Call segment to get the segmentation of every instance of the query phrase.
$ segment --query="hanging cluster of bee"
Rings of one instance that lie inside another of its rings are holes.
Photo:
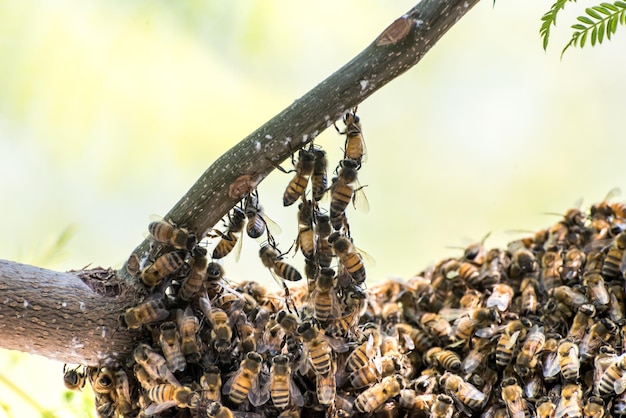
[[[336,177],[328,185],[326,152],[314,145],[299,151],[294,175],[282,196],[285,207],[299,202],[296,248],[304,254],[306,285],[287,287],[285,281],[302,281],[300,270],[284,260],[254,191],[230,212],[223,231],[213,230],[208,237],[217,241],[212,253],[189,231],[163,220],[149,224],[149,232],[160,254],[137,270],[137,278],[149,291],[149,296],[120,317],[122,326],[142,331],[142,337],[131,357],[97,367],[64,368],[64,382],[69,389],[81,389],[88,380],[95,393],[99,417],[203,417],[212,418],[321,417],[344,418],[363,416],[427,418],[475,417],[626,417],[626,297],[625,293],[626,205],[605,200],[591,207],[590,215],[571,208],[556,225],[509,244],[506,249],[485,249],[484,241],[467,247],[461,257],[445,259],[405,282],[391,280],[365,288],[366,273],[362,254],[354,246],[346,214],[350,202],[366,201],[356,180],[366,153],[356,108],[344,116],[346,142]],[[235,283],[227,280],[220,259],[237,252],[245,231],[253,239],[266,238],[258,251],[262,263],[282,286],[280,292],[271,292],[254,281]],[[331,195],[328,212],[319,207],[325,194]]]

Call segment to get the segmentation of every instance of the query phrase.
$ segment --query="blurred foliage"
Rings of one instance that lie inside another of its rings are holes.
[[[574,29],[570,40],[563,49],[561,55],[571,46],[575,46],[584,47],[588,38],[592,47],[597,43],[601,44],[605,38],[610,41],[612,35],[616,32],[618,25],[626,26],[626,3],[622,1],[618,0],[611,3],[603,2],[591,7],[585,8],[585,14],[577,17],[578,23],[573,24],[570,28]],[[541,18],[542,22],[540,32],[542,38],[544,51],[547,47],[549,42],[551,27],[556,25],[556,19],[558,14],[564,9],[567,2],[574,2],[577,0],[557,0],[545,14]]]

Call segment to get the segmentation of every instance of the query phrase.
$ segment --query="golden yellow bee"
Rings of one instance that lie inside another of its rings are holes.
[[[486,308],[495,307],[501,312],[507,311],[508,310],[514,295],[514,289],[510,285],[502,283],[494,284],[492,290],[492,294],[487,298],[486,303]]]
[[[269,245],[265,245],[260,248],[259,255],[264,266],[269,269],[273,277],[280,286],[285,290],[285,294],[289,297],[289,290],[284,281],[284,280],[293,281],[298,281],[302,279],[300,272],[293,266],[281,260],[282,256],[274,248]]]
[[[433,365],[438,364],[446,370],[452,372],[459,372],[461,369],[461,360],[457,353],[449,350],[443,349],[440,347],[433,347],[427,351],[424,355],[424,359],[427,364]]]
[[[455,412],[452,398],[444,394],[437,395],[431,409],[429,407],[430,413],[430,418],[451,418]]]
[[[235,416],[233,412],[228,408],[222,405],[218,401],[214,401],[207,406],[206,413],[207,418],[234,418]]]
[[[324,375],[316,375],[316,391],[319,403],[322,405],[332,405],[336,397],[335,364],[333,363],[331,371]]]
[[[213,259],[220,259],[226,256],[235,249],[234,257],[237,262],[239,260],[241,249],[241,239],[240,235],[244,228],[246,220],[246,215],[244,211],[236,205],[231,214],[228,215],[228,223],[226,232],[214,231],[217,235],[208,235],[211,236],[217,236],[222,237],[214,249],[212,256]]]
[[[614,239],[612,246],[609,249],[604,259],[602,266],[602,276],[609,278],[616,277],[624,272],[624,254],[626,250],[626,230],[618,234]]]
[[[502,391],[501,392],[501,396],[509,413],[509,418],[524,418],[527,409],[526,402],[523,398],[523,393],[522,389],[518,384],[516,378],[507,378],[501,382]]]
[[[230,401],[236,404],[241,404],[248,397],[253,406],[259,406],[265,403],[269,398],[269,390],[266,395],[262,391],[259,385],[258,378],[261,368],[263,359],[257,352],[248,352],[235,375],[230,378],[223,386],[222,392],[228,395]]]
[[[516,349],[518,340],[523,340],[526,335],[526,324],[521,320],[515,320],[510,322],[506,326],[503,333],[499,337],[496,348],[496,365],[501,368],[507,367],[511,361],[515,350]]]
[[[569,285],[577,283],[587,259],[587,255],[582,249],[575,247],[571,247],[566,251],[561,273],[561,276],[564,281],[564,283]]]
[[[366,279],[366,272],[362,257],[356,250],[350,239],[334,232],[329,238],[329,241],[332,245],[335,253],[339,259],[342,269],[345,269],[356,283],[363,283]]]
[[[356,114],[357,109],[356,107],[351,111],[347,112],[344,116],[343,121],[346,127],[342,133],[335,125],[336,130],[341,134],[346,134],[346,139],[344,147],[344,159],[347,158],[351,159],[357,162],[357,167],[360,167],[366,156],[366,148],[361,129],[360,119]]]
[[[420,352],[424,352],[435,346],[436,342],[429,334],[418,328],[412,326],[406,323],[399,323],[394,326],[394,331],[397,332],[400,341],[408,351],[413,350]]]
[[[302,355],[309,360],[311,366],[317,375],[326,375],[331,369],[332,360],[331,355],[332,349],[328,342],[321,337],[318,329],[309,322],[304,322],[298,327],[297,331],[301,336],[304,342],[305,348],[305,353]]]
[[[561,373],[565,381],[574,381],[578,380],[580,368],[579,352],[578,345],[571,341],[567,340],[563,340],[559,345],[558,350],[559,361]]]
[[[89,380],[91,386],[94,392],[101,394],[108,394],[113,391],[115,382],[114,378],[114,374],[113,370],[108,367],[89,367],[87,370],[87,376]]]
[[[478,389],[472,384],[464,380],[459,376],[446,372],[440,379],[440,385],[449,396],[458,401],[458,405],[463,409],[463,412],[469,412],[468,415],[472,415],[471,411],[480,409],[482,407],[486,397],[485,394]]]
[[[172,252],[169,252],[157,258],[154,263],[143,269],[140,276],[141,280],[146,286],[151,287],[155,286],[162,282],[167,277],[175,273],[183,266],[184,258],[182,254],[176,250]]]
[[[582,397],[583,393],[579,384],[570,383],[563,386],[561,390],[560,399],[555,411],[556,417],[570,417],[574,418],[583,416]]]
[[[543,286],[547,291],[563,284],[562,275],[564,261],[561,251],[555,248],[556,249],[550,249],[546,251],[541,259],[542,272],[541,279]]]
[[[161,321],[165,319],[169,316],[169,312],[166,307],[163,299],[159,298],[153,298],[142,303],[134,307],[127,309],[120,319],[125,326],[131,329],[140,328],[142,325],[149,324]]]
[[[591,418],[603,418],[605,414],[605,404],[603,399],[599,397],[595,396],[589,396],[583,410],[583,416]]]
[[[516,360],[515,369],[520,376],[527,376],[529,373],[531,368],[533,368],[537,362],[537,355],[543,348],[545,341],[544,327],[539,327],[538,325],[534,325],[528,333]]]
[[[356,161],[352,159],[344,159],[340,164],[340,170],[337,178],[333,179],[330,189],[331,193],[330,214],[331,224],[335,230],[339,230],[343,225],[345,211],[351,200],[360,210],[367,211],[369,208],[369,204],[361,187],[357,185],[358,181],[358,165]],[[357,190],[359,193],[358,197],[356,194]]]
[[[191,250],[197,242],[197,238],[187,230],[183,228],[179,228],[168,222],[163,220],[151,222],[148,227],[149,232],[155,240],[181,250]]]
[[[115,395],[117,407],[117,413],[123,416],[129,416],[134,409],[133,406],[133,402],[131,397],[130,386],[128,376],[123,369],[116,370],[114,375],[115,379]]]
[[[537,418],[554,418],[556,409],[556,406],[548,396],[544,396],[537,401],[536,406],[537,414]]]
[[[181,349],[188,362],[193,363],[198,363],[201,356],[199,345],[198,347],[197,335],[200,325],[198,318],[194,314],[191,308],[189,306],[183,311],[182,309],[178,309],[177,314],[177,321],[178,327],[181,337]]]
[[[295,174],[288,184],[283,196],[283,202],[284,206],[289,206],[296,202],[300,197],[304,196],[305,191],[315,166],[315,151],[302,149],[299,152],[298,161],[295,165]]]
[[[64,364],[63,371],[64,374],[63,379],[65,385],[67,389],[72,390],[80,390],[84,387],[87,376],[84,367],[80,371],[81,367],[80,365],[73,369],[67,368],[67,364]]]
[[[208,259],[206,256],[206,249],[202,247],[195,247],[194,250],[193,265],[189,274],[182,284],[178,294],[178,297],[183,301],[187,302],[202,289],[208,266]]]
[[[304,257],[309,260],[314,260],[316,251],[315,233],[313,227],[313,208],[310,200],[304,200],[299,204],[298,221],[298,235],[296,241],[296,252],[300,249]]]
[[[608,396],[614,393],[618,395],[622,393],[626,390],[626,356],[617,357],[604,371],[596,382],[595,389],[595,393],[602,397]]]
[[[326,215],[316,212],[314,216],[315,218],[315,236],[317,237],[316,256],[317,264],[321,267],[330,267],[334,254],[333,249],[329,241],[329,237],[332,232],[332,227],[330,223],[330,218]]]
[[[400,394],[400,392],[403,387],[402,379],[399,375],[387,376],[379,383],[373,385],[360,394],[355,400],[354,405],[357,411],[364,413],[371,413],[375,411],[384,404],[387,400]]]
[[[207,318],[212,327],[211,336],[211,341],[215,349],[220,352],[228,350],[231,346],[232,330],[229,324],[229,316],[225,311],[219,308],[211,308],[208,312]]]
[[[141,343],[134,349],[133,356],[135,360],[145,371],[150,378],[156,381],[166,382],[176,386],[180,386],[180,384],[168,367],[165,359],[159,354],[154,351],[151,347],[144,343]]]
[[[168,321],[160,324],[160,328],[159,343],[166,359],[168,368],[173,372],[185,370],[186,365],[186,361],[181,349],[180,338],[176,323],[172,321]]]
[[[212,401],[219,402],[221,398],[221,390],[222,384],[221,379],[221,375],[220,371],[218,367],[213,365],[208,367],[205,372],[200,379],[200,383],[202,390],[201,394],[204,401]]]
[[[341,310],[340,303],[334,288],[334,284],[335,270],[328,268],[322,268],[317,278],[315,288],[310,297],[313,303],[315,313],[314,315],[317,320],[323,322],[341,317]]]
[[[166,410],[175,406],[181,408],[188,408],[194,406],[197,402],[199,398],[199,395],[186,386],[177,386],[170,384],[159,384],[147,391],[147,396],[153,403],[146,408],[145,413],[147,415],[154,415]]]
[[[302,406],[304,401],[301,393],[292,378],[290,362],[289,357],[285,355],[279,355],[272,358],[272,366],[270,370],[270,394],[274,406],[280,409],[284,409],[292,403],[298,406]]]

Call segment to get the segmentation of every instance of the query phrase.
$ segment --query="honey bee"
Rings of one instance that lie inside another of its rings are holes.
[[[556,406],[548,396],[544,396],[537,401],[536,406],[537,418],[554,418],[555,416]]]
[[[332,349],[328,342],[321,337],[318,329],[313,326],[310,322],[305,322],[298,326],[297,332],[301,335],[304,342],[305,353],[304,358],[308,359],[309,362],[316,375],[326,375],[330,372],[332,360],[331,355]]]
[[[455,352],[437,347],[433,347],[426,352],[424,356],[425,362],[432,365],[434,364],[438,364],[448,371],[456,373],[460,371],[462,365],[460,357]]]
[[[97,414],[99,418],[110,418],[114,417],[115,413],[116,404],[110,393],[99,393],[95,392],[95,405]]]
[[[207,267],[206,274],[206,284],[207,296],[212,299],[222,293],[223,289],[222,281],[224,276],[224,271],[223,267],[219,264],[215,262],[210,262]]]
[[[513,298],[514,292],[513,288],[506,284],[501,283],[499,284],[494,284],[493,287],[492,294],[488,298],[486,302],[486,307],[489,308],[494,306],[501,312],[507,311]]]
[[[156,241],[163,243],[180,250],[191,250],[197,242],[197,238],[187,230],[183,228],[179,228],[168,222],[163,220],[151,222],[148,227],[148,231]]]
[[[540,327],[535,324],[528,333],[520,352],[517,357],[515,368],[517,372],[520,376],[527,376],[529,373],[531,368],[534,368],[537,362],[537,353],[541,351],[544,345],[545,341],[544,327]]]
[[[112,392],[114,388],[115,379],[114,378],[114,371],[107,367],[89,367],[87,370],[87,376],[89,380],[91,386],[94,392],[100,394],[108,394]]]
[[[369,205],[361,187],[356,185],[358,182],[358,163],[352,159],[344,159],[340,164],[340,170],[337,178],[333,179],[333,182],[330,188],[331,193],[330,214],[331,224],[335,230],[339,230],[343,225],[343,216],[348,205],[352,200],[355,205],[364,211],[369,210]],[[359,194],[357,197],[357,190]]]
[[[526,327],[521,320],[517,320],[509,322],[498,340],[496,348],[496,365],[501,368],[506,368],[512,360],[513,354],[517,345],[517,341],[523,339],[526,334]]]
[[[603,277],[611,278],[616,277],[624,272],[624,255],[626,248],[626,230],[618,234],[614,239],[612,246],[609,249],[604,259],[601,272]]]
[[[115,394],[117,406],[117,413],[123,416],[128,416],[133,410],[131,395],[130,390],[130,386],[128,376],[123,369],[118,369],[115,373]]]
[[[559,344],[558,351],[558,355],[560,359],[560,367],[561,373],[565,381],[576,381],[579,376],[580,367],[579,352],[578,346],[571,341],[564,340]]]
[[[466,315],[458,316],[453,325],[455,332],[456,339],[469,341],[470,338],[473,334],[477,327],[486,325],[490,323],[494,323],[498,319],[496,311],[488,308],[477,308],[470,311]],[[450,310],[452,319],[459,313],[462,313],[463,311],[458,312],[454,310]],[[444,312],[449,312],[443,310],[439,313],[445,318]]]
[[[315,152],[312,150],[300,149],[299,154],[298,161],[295,165],[295,174],[288,184],[283,196],[283,202],[284,206],[289,206],[296,202],[300,197],[304,196],[305,190],[308,184],[310,178],[313,173],[315,165]]]
[[[188,276],[184,281],[179,291],[178,296],[182,301],[188,302],[194,295],[200,291],[203,285],[207,270],[208,264],[208,259],[206,256],[206,249],[202,247],[194,247],[194,263]]]
[[[200,359],[201,355],[197,340],[197,333],[200,327],[199,320],[194,314],[190,306],[188,306],[185,310],[179,309],[177,311],[177,323],[181,338],[181,349],[188,362],[193,363],[198,363]]]
[[[70,390],[80,390],[84,387],[86,380],[87,376],[84,367],[80,371],[81,365],[73,369],[67,368],[67,364],[64,364],[63,371],[64,374],[63,379],[66,388]]]
[[[268,245],[265,245],[261,247],[259,254],[262,262],[265,267],[268,268],[277,282],[287,288],[283,280],[294,281],[298,281],[303,278],[296,268],[282,261],[281,260],[281,256],[275,249]]]
[[[380,356],[380,347],[382,339],[382,336],[378,328],[369,328],[366,332],[367,337],[366,341],[361,344],[352,351],[346,360],[346,372],[353,372],[365,367],[373,359]]]
[[[200,379],[200,383],[202,390],[201,394],[204,401],[210,401],[219,402],[221,398],[221,388],[222,386],[220,370],[217,366],[211,366],[206,369],[206,372],[202,375]]]
[[[206,413],[207,418],[234,418],[235,416],[233,412],[228,408],[220,404],[219,401],[214,401],[207,406]]]
[[[161,332],[159,338],[159,342],[167,363],[169,369],[174,372],[184,370],[186,366],[186,361],[181,349],[179,333],[175,322],[171,321],[161,323],[160,328]]]
[[[616,361],[613,361],[608,368],[604,371],[596,382],[595,393],[601,397],[606,397],[614,393],[618,395],[624,392],[626,388],[626,356],[616,357]]]
[[[249,352],[241,363],[239,368],[235,375],[230,378],[224,385],[222,389],[223,393],[228,395],[230,401],[236,404],[241,404],[248,397],[253,406],[260,406],[268,400],[270,396],[262,395],[258,380],[259,372],[260,374],[263,359],[257,352]]]
[[[563,386],[561,390],[561,396],[555,412],[557,417],[562,417],[579,418],[583,416],[582,399],[582,390],[580,385],[571,383]]]
[[[569,285],[577,283],[585,265],[587,257],[584,251],[576,247],[571,247],[566,251],[562,269],[561,276],[567,285]]]
[[[147,396],[153,403],[146,408],[145,414],[149,416],[159,413],[175,406],[181,408],[188,408],[194,405],[194,402],[197,402],[199,395],[186,386],[177,386],[170,384],[159,384],[147,391]]]
[[[363,161],[365,163],[366,149],[361,129],[360,118],[356,115],[357,107],[344,115],[343,121],[345,125],[345,129],[342,133],[335,125],[335,129],[341,134],[346,134],[346,141],[344,147],[344,159],[348,158],[356,161],[358,169]]]
[[[213,308],[208,311],[207,318],[212,327],[211,336],[211,341],[214,348],[219,352],[223,352],[231,348],[232,330],[229,324],[229,317],[224,310],[217,308]]]
[[[512,262],[510,266],[510,276],[515,277],[522,277],[528,275],[533,275],[539,272],[540,265],[533,252],[523,247],[520,247],[512,252]]]
[[[336,397],[336,389],[335,374],[334,370],[335,368],[334,363],[331,371],[325,375],[316,375],[316,391],[319,403],[322,405],[332,405]]]
[[[328,181],[327,170],[328,162],[325,151],[319,148],[314,148],[313,151],[315,155],[314,161],[314,165],[311,180],[313,197],[316,202],[320,201],[327,190],[328,186]]]
[[[594,304],[598,309],[603,310],[607,308],[610,300],[608,292],[602,275],[595,273],[585,273],[583,276],[584,285],[587,287],[589,296],[590,302]]]
[[[339,259],[340,262],[343,269],[345,269],[356,283],[363,283],[366,279],[366,272],[361,255],[356,250],[350,239],[333,232],[329,238],[329,241],[332,245],[335,253]]]
[[[626,416],[626,391],[621,394],[615,397],[613,402],[613,406],[612,413],[613,411],[613,416],[617,418],[622,418]]]
[[[143,269],[140,276],[141,280],[146,286],[151,287],[155,286],[162,282],[166,277],[175,273],[184,265],[184,258],[182,254],[177,251],[169,252],[157,258],[153,264]]]
[[[553,250],[547,250],[541,259],[542,269],[542,282],[543,286],[547,291],[563,284],[561,277],[564,261],[559,251],[555,249]]]
[[[518,384],[516,378],[507,378],[503,380],[501,385],[502,389],[501,396],[509,413],[509,418],[524,418],[526,410],[526,403],[522,396],[522,389]]]
[[[387,376],[379,383],[373,385],[360,394],[355,400],[354,405],[358,412],[367,413],[372,413],[384,404],[387,400],[400,394],[401,389],[403,388],[402,379],[399,375]]]
[[[482,407],[486,398],[485,394],[478,389],[472,384],[464,380],[459,376],[446,372],[440,379],[440,385],[447,394],[455,400],[458,407],[469,416],[472,415],[471,411],[476,410]]]
[[[576,314],[573,319],[572,324],[568,332],[567,337],[573,341],[580,341],[584,336],[586,331],[590,325],[591,318],[595,316],[596,312],[595,307],[591,304],[582,304],[578,309]]]
[[[595,396],[590,396],[587,401],[583,409],[583,416],[591,418],[602,418],[605,413],[605,405],[604,400],[600,398]]]
[[[296,253],[298,249],[300,249],[304,257],[309,260],[313,260],[315,257],[316,248],[315,235],[313,227],[313,211],[312,204],[310,200],[303,201],[299,204],[298,221],[298,235],[296,241]]]
[[[349,378],[351,386],[356,389],[359,389],[370,385],[379,381],[382,373],[382,362],[380,357],[376,357],[373,359],[368,359],[366,364],[350,374]]]
[[[415,350],[419,352],[424,352],[435,346],[436,343],[434,339],[427,333],[406,323],[399,323],[394,326],[394,330],[398,333],[399,340],[404,343],[407,350]]]
[[[333,284],[335,272],[333,269],[327,268],[322,268],[317,278],[315,290],[311,294],[311,298],[313,302],[315,313],[315,318],[320,321],[323,322],[340,317],[341,311],[340,304],[337,298]]]
[[[153,351],[151,347],[144,343],[140,343],[134,350],[133,355],[135,360],[145,371],[150,378],[156,381],[166,382],[176,386],[180,386],[180,384],[168,367],[165,359],[157,353]]]
[[[618,326],[605,316],[598,322],[594,323],[585,335],[579,345],[580,359],[585,361],[594,356],[601,345],[610,340],[613,335],[618,331]]]
[[[472,339],[472,349],[464,356],[462,363],[462,370],[466,373],[473,373],[479,369],[480,367],[484,365],[487,357],[491,351],[493,341],[488,338],[480,338],[475,335]]]
[[[208,235],[214,237],[222,237],[214,249],[212,256],[213,259],[220,259],[226,256],[235,249],[234,257],[237,262],[239,260],[241,248],[241,243],[240,234],[244,228],[246,220],[246,215],[244,211],[236,205],[231,214],[228,215],[228,223],[226,232],[214,231],[217,235]]]
[[[451,418],[455,412],[455,410],[452,398],[444,394],[440,394],[436,396],[435,401],[432,406],[432,408],[429,408],[430,412],[429,418]]]
[[[568,307],[572,309],[577,309],[583,304],[588,303],[588,298],[582,293],[568,286],[562,285],[551,289],[550,294],[554,299],[555,301],[560,302],[564,304]]]
[[[120,319],[127,328],[133,329],[140,328],[142,325],[149,324],[161,321],[165,319],[169,316],[169,312],[166,308],[164,300],[161,298],[152,298],[134,307],[127,309]]]
[[[272,366],[270,370],[270,382],[269,380],[271,398],[274,406],[280,409],[284,409],[292,402],[296,405],[300,406],[304,405],[302,395],[292,378],[291,373],[290,361],[288,356],[284,355],[278,355],[272,359]]]
[[[521,282],[520,288],[521,292],[521,311],[526,314],[534,314],[537,310],[539,306],[539,301],[537,295],[537,280],[532,276],[526,276]]]

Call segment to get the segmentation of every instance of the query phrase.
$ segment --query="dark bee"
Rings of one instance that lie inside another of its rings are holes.
[[[214,231],[221,238],[220,240],[214,249],[212,256],[213,259],[221,259],[230,253],[236,246],[238,242],[241,242],[239,234],[241,233],[244,228],[246,220],[246,214],[240,207],[234,206],[232,213],[228,217],[229,221],[226,232]],[[238,261],[240,253],[240,243],[235,252],[235,259]]]
[[[366,148],[361,129],[360,119],[356,114],[357,108],[354,108],[351,112],[347,112],[344,116],[343,121],[346,127],[342,133],[335,125],[335,127],[340,134],[346,134],[346,139],[344,149],[344,159],[348,158],[354,160],[357,164],[357,168],[360,168],[366,154]]]

